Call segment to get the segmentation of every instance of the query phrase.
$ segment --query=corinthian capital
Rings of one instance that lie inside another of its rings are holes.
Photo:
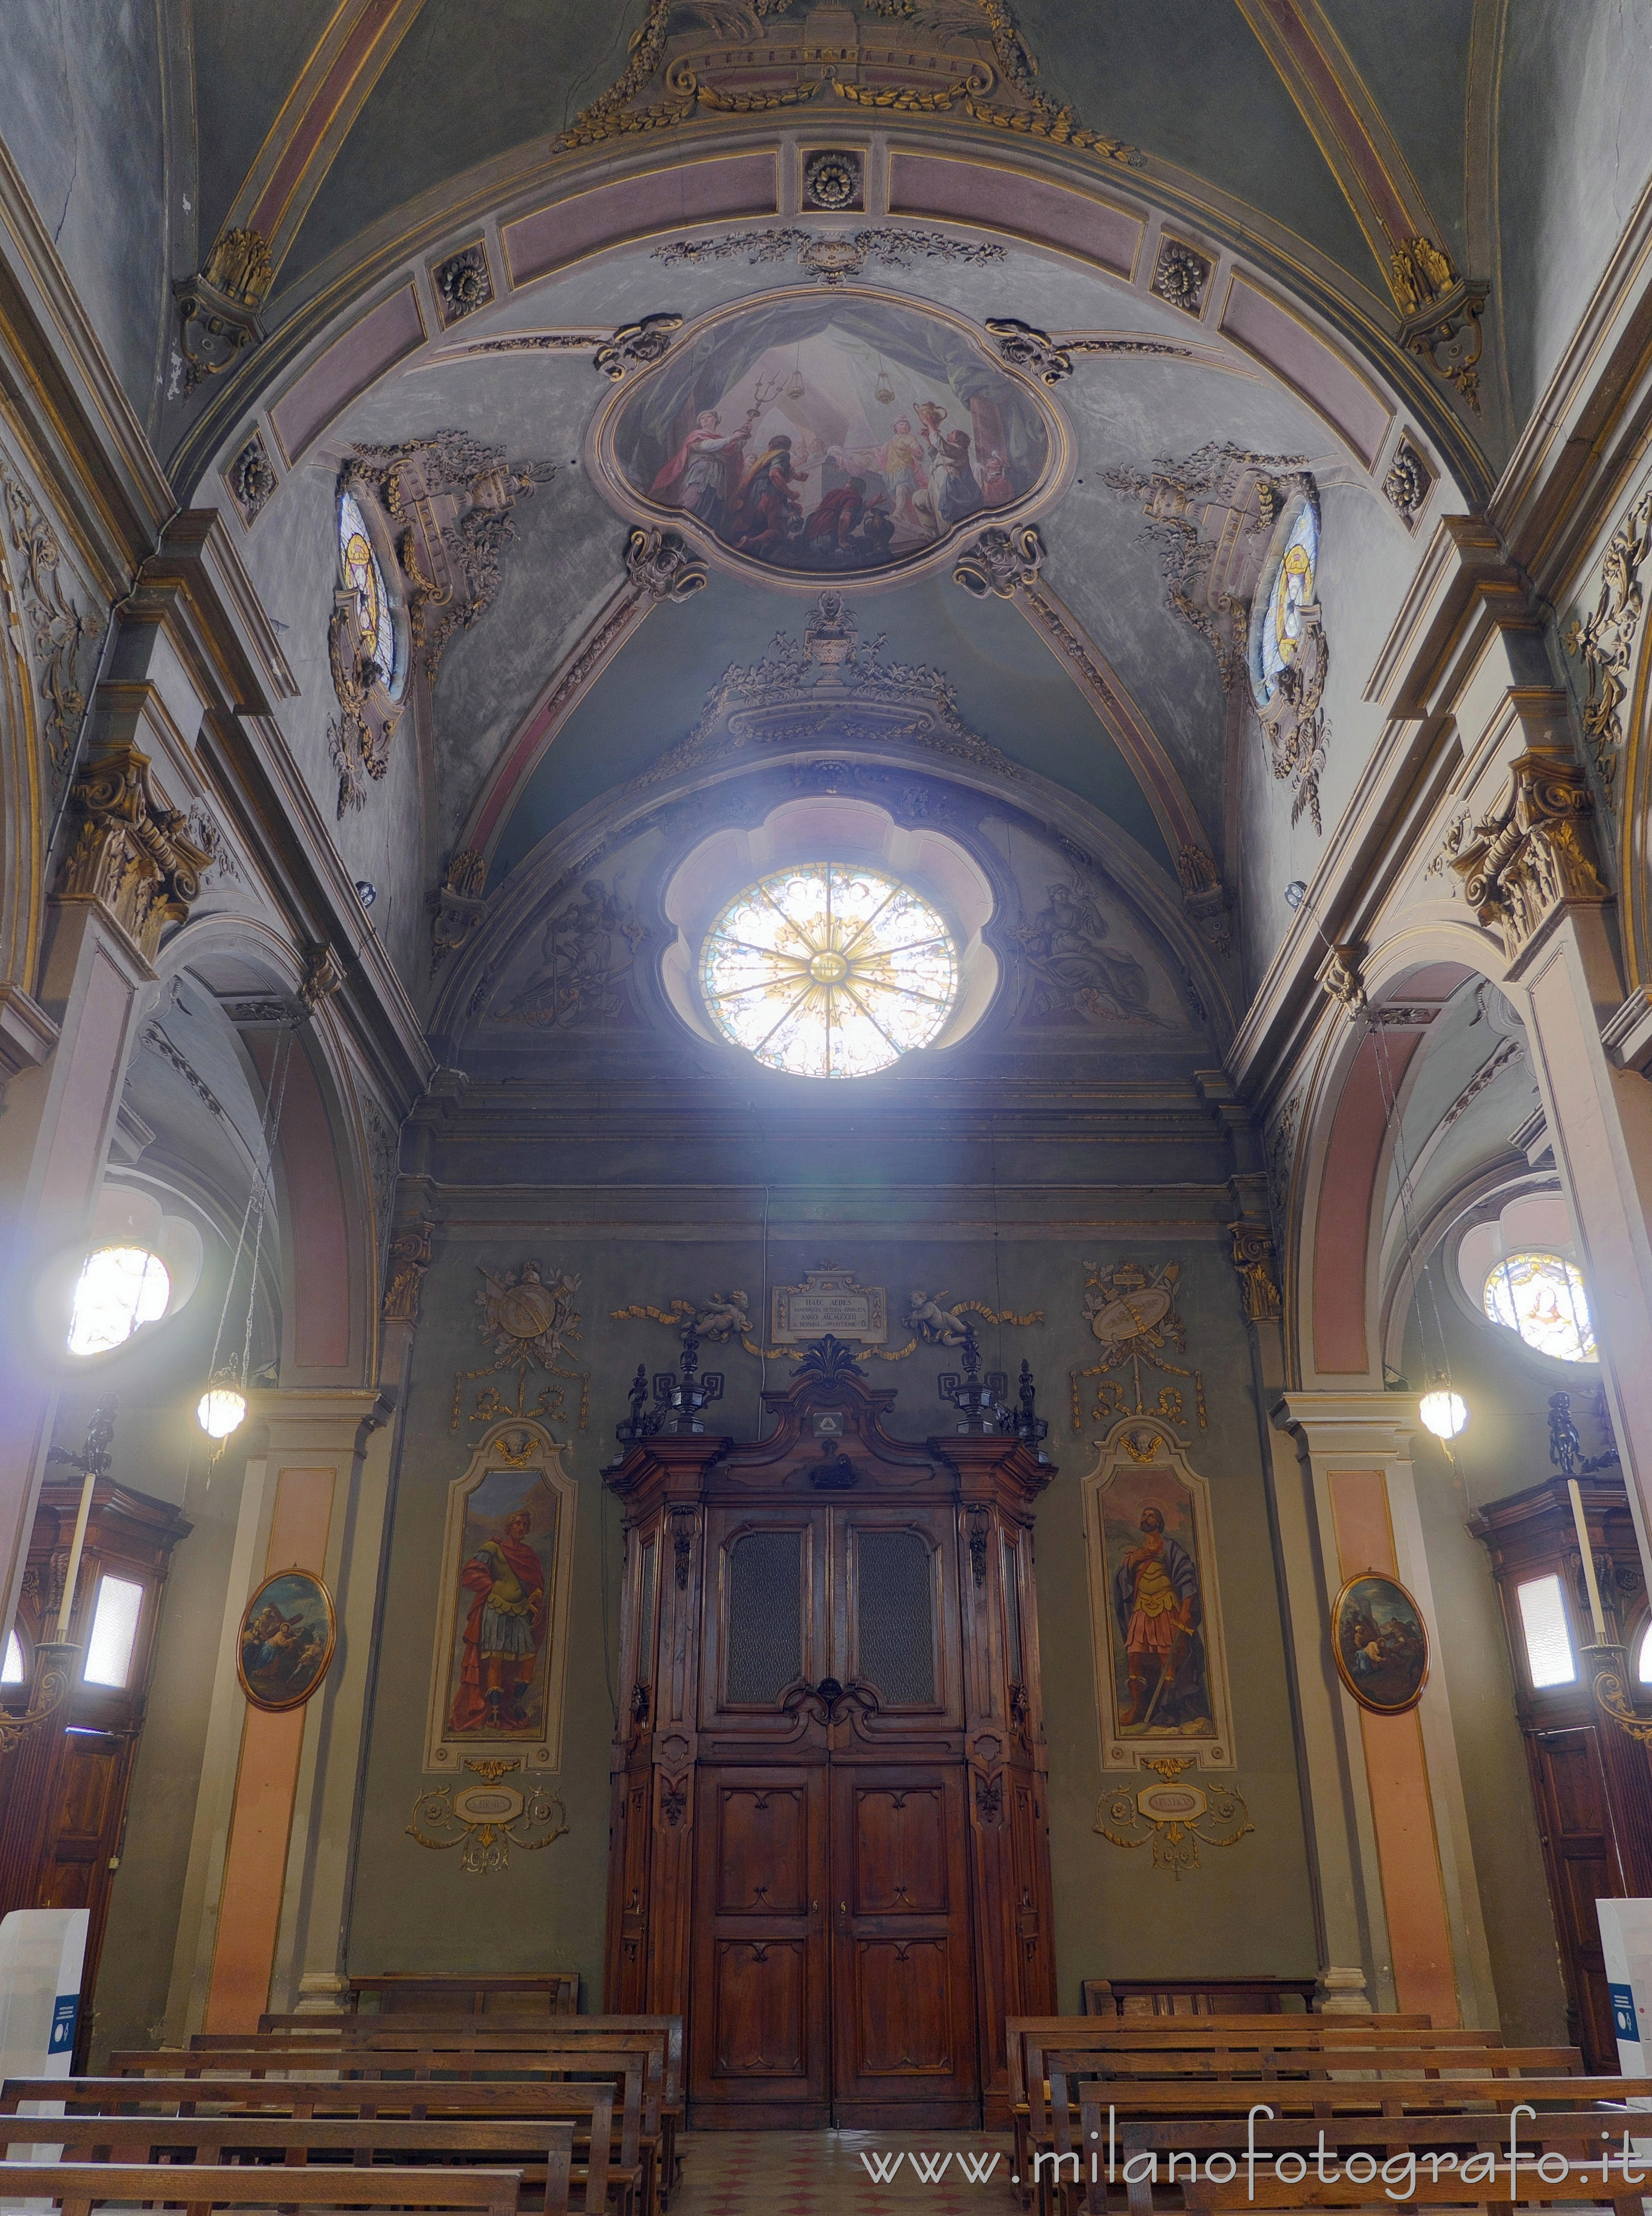
[[[1508,790],[1499,805],[1462,836],[1454,853],[1448,851],[1449,865],[1461,884],[1464,899],[1482,927],[1496,933],[1510,959],[1521,954],[1550,919],[1569,904],[1602,905],[1612,896],[1597,871],[1589,816],[1593,807],[1584,772],[1568,753],[1559,749],[1532,748],[1510,765]]]
[[[98,902],[128,935],[146,961],[152,961],[166,926],[185,920],[200,890],[200,874],[213,858],[189,838],[185,814],[170,807],[151,780],[151,759],[127,743],[96,754],[72,789],[71,805],[79,821],[78,834],[65,856],[56,889],[59,899]]]

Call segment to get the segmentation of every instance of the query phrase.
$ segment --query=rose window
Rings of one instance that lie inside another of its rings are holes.
[[[723,1035],[772,1069],[816,1078],[852,1078],[873,1074],[935,1040],[954,1009],[959,986],[959,957],[952,934],[935,908],[911,887],[878,871],[835,862],[797,865],[767,877],[727,903],[707,934],[700,964],[701,988],[709,1013]]]

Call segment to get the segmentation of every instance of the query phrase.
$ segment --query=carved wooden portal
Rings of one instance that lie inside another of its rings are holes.
[[[632,1450],[607,1480],[626,1504],[622,1727],[614,1744],[606,2005],[613,2010],[687,2016],[692,2120],[700,2126],[964,2125],[1007,2117],[1003,2018],[1054,2009],[1045,1782],[1032,1557],[1032,1505],[1054,1470],[1019,1442],[994,1437],[898,1441],[882,1428],[895,1394],[870,1390],[856,1367],[806,1360],[789,1388],[764,1395],[776,1430],[755,1443],[665,1432]]]

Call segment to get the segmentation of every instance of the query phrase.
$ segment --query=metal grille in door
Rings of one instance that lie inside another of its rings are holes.
[[[784,1690],[802,1676],[802,1531],[793,1530],[747,1532],[736,1540],[728,1553],[728,1596],[725,1699],[733,1705],[776,1704]]]
[[[930,1548],[917,1531],[860,1530],[856,1535],[857,1593],[857,1658],[859,1678],[874,1687],[885,1707],[933,1704],[935,1700],[934,1605]]]

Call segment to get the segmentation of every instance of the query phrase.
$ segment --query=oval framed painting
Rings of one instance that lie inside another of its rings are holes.
[[[1363,1708],[1379,1714],[1402,1714],[1416,1706],[1426,1685],[1429,1665],[1429,1635],[1417,1604],[1409,1592],[1391,1576],[1369,1570],[1347,1579],[1338,1594],[1332,1610],[1331,1632],[1333,1658],[1343,1684]]]
[[[237,1641],[237,1670],[241,1688],[250,1706],[278,1713],[304,1705],[319,1686],[330,1665],[337,1638],[334,1603],[324,1582],[311,1573],[289,1568],[268,1577],[252,1595],[243,1615]]]

